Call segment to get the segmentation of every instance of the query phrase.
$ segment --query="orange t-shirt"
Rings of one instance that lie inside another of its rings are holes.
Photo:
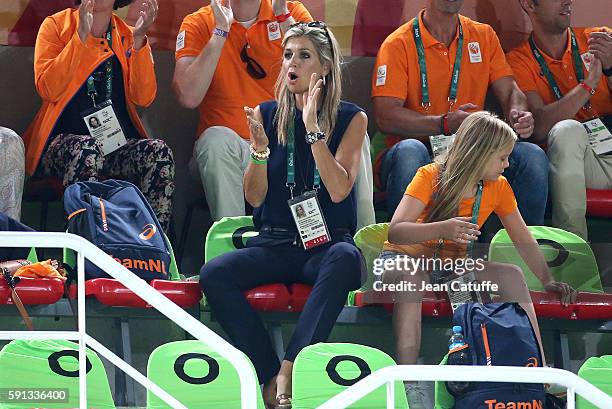
[[[529,42],[525,41],[507,54],[508,62],[513,70],[517,83],[523,92],[535,91],[539,94],[546,105],[553,103],[557,100],[545,76],[541,75],[541,69],[532,52]],[[568,31],[567,47],[561,60],[555,60],[540,50],[563,95],[567,93],[578,85],[574,68],[569,29]],[[590,100],[593,109],[591,112],[580,109],[573,118],[580,121],[588,120],[594,115],[612,115],[612,94],[608,86],[606,78],[603,74],[595,93]],[[598,31],[612,32],[609,27],[601,27],[597,28],[573,28],[581,56],[588,51],[587,41],[591,32]],[[588,74],[585,66],[584,71],[585,78]]]
[[[235,20],[231,27],[229,36],[226,40],[209,88],[198,108],[200,116],[198,127],[198,136],[206,129],[212,126],[224,126],[232,129],[245,139],[250,138],[243,107],[246,106],[254,107],[263,102],[274,98],[274,86],[280,71],[282,60],[282,33],[279,25],[275,19],[270,0],[262,0],[256,23],[247,29]],[[185,57],[195,57],[199,55],[210,39],[215,26],[215,21],[211,6],[206,6],[185,17],[179,31],[175,56],[176,60]],[[249,43],[248,56],[258,62],[267,74],[264,79],[254,79],[248,74],[245,63],[239,58],[244,45]],[[312,17],[303,5],[296,1],[288,1],[287,6],[293,18],[297,21],[313,21]]]
[[[404,101],[404,107],[422,114],[439,115],[449,111],[448,97],[458,44],[458,29],[450,48],[434,38],[424,25],[422,19],[422,13],[418,14],[424,48],[431,106],[426,110],[422,105],[421,78],[416,46],[413,35],[413,19],[401,26],[386,38],[379,51],[372,80],[372,97],[394,97]],[[457,96],[456,106],[472,103],[483,109],[488,86],[502,77],[512,76],[512,72],[506,60],[498,38],[493,29],[488,25],[477,22],[460,15],[459,18],[464,32],[464,42]],[[402,139],[396,136],[386,136],[387,147],[390,147]]]
[[[479,214],[476,222],[480,228],[492,212],[502,217],[514,212],[518,207],[512,190],[505,177],[501,176],[495,181],[484,181]],[[426,219],[432,196],[439,173],[439,164],[433,163],[420,168],[404,193],[413,197],[424,203],[426,207],[416,222],[421,223]],[[394,244],[387,241],[383,245],[384,250],[407,254],[416,257],[424,256],[431,257],[438,244],[438,240],[431,240],[420,243],[403,245]],[[454,258],[464,256],[467,246],[446,239],[439,256],[443,258]],[[457,217],[471,217],[475,196],[461,200]]]

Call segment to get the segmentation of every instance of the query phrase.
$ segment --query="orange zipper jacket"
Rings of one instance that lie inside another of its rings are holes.
[[[108,44],[105,38],[96,38],[89,34],[84,44],[80,39],[78,33],[78,9],[67,9],[46,18],[41,26],[36,40],[34,60],[34,72],[36,88],[43,101],[39,111],[23,137],[26,148],[26,171],[31,175],[35,172],[49,137],[57,121],[67,105],[93,71],[104,61],[112,56],[108,49]],[[112,48],[122,67],[126,104],[132,122],[142,137],[146,138],[147,134],[137,114],[135,106],[149,106],[155,99],[157,88],[151,49],[148,43],[138,50],[134,50],[132,29],[117,16],[112,15]]]

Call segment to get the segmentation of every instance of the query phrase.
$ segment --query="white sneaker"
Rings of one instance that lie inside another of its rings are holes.
[[[405,382],[404,385],[408,402],[409,409],[433,409],[433,405],[431,399],[429,395],[430,389],[426,383],[418,382]]]

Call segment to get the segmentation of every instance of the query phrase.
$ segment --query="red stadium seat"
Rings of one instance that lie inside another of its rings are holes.
[[[562,306],[558,294],[536,291],[531,291],[531,297],[538,317],[543,318],[565,319],[570,320],[612,320],[612,294],[608,294],[579,292],[577,302],[566,307]],[[436,294],[428,292],[424,297],[422,307],[422,312],[423,316],[437,317],[452,317],[452,310],[446,298],[437,298]],[[377,304],[368,304],[365,300],[365,293],[357,293],[355,297],[355,305],[358,307],[364,307]],[[392,311],[393,304],[382,304],[387,311]]]
[[[282,312],[289,311],[290,298],[290,294],[287,287],[283,284],[268,284],[243,292],[249,304],[256,310],[261,311],[271,311]]]
[[[141,308],[148,308],[151,306],[115,279],[103,278],[87,280],[85,284],[85,290],[86,296],[93,296],[102,304],[110,306]],[[198,282],[181,281],[153,280],[149,284],[177,305],[183,308],[191,307],[195,305],[200,301],[202,294]],[[71,290],[71,297],[77,295],[74,286]]]
[[[22,277],[16,287],[16,291],[24,305],[36,305],[53,304],[60,300],[64,293],[64,285],[62,281],[58,279],[44,278],[32,278]],[[3,278],[0,281],[0,304],[13,304],[10,288]]]
[[[302,311],[304,306],[311,291],[312,287],[304,284],[292,284],[288,286],[281,284],[269,284],[252,289],[244,292],[248,302],[255,310],[265,312],[298,312]]]
[[[587,189],[587,216],[604,217],[612,217],[612,190],[603,190]]]

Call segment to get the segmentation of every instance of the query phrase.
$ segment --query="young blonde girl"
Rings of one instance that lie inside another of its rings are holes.
[[[523,259],[548,291],[559,292],[564,306],[575,299],[576,293],[569,285],[554,281],[534,238],[530,234],[520,214],[511,188],[501,173],[509,166],[508,159],[517,139],[511,127],[489,112],[476,112],[467,117],[458,129],[455,141],[443,161],[421,167],[409,186],[392,219],[387,240],[383,249],[382,259],[399,256],[453,259],[466,257],[468,243],[476,241],[480,233],[480,228],[493,211],[497,214]],[[424,293],[415,290],[408,298],[395,304],[393,314],[398,364],[415,364],[419,355],[421,332],[421,301]],[[485,269],[476,272],[478,280],[498,283],[499,292],[497,301],[518,301],[528,314],[541,347],[541,341],[535,312],[522,271],[514,265],[485,261]],[[430,282],[431,271],[423,270],[408,274],[399,271],[400,280],[414,283],[412,288],[420,289],[423,282]],[[482,194],[476,224],[472,223],[472,213],[479,182],[482,182]],[[417,384],[407,384],[409,402],[423,393]],[[384,280],[397,279],[397,272],[385,272]],[[418,408],[419,403],[413,402],[410,407]]]

